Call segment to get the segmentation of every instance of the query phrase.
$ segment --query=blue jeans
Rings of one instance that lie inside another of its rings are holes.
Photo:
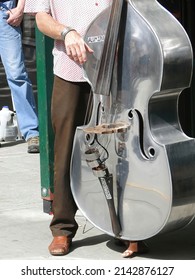
[[[8,24],[7,21],[8,16],[6,13],[7,9],[12,9],[15,5],[15,0],[10,0],[0,4],[0,57],[5,70],[7,80],[9,87],[11,91],[13,101],[16,112],[20,131],[25,140],[39,135],[38,128],[38,120],[36,106],[31,82],[28,77],[24,62],[24,57],[22,47],[21,31],[20,27],[14,27]]]

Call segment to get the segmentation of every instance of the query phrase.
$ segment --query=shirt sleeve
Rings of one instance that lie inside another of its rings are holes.
[[[26,0],[25,3],[24,13],[30,13],[34,14],[38,12],[45,12],[50,13],[50,0]]]

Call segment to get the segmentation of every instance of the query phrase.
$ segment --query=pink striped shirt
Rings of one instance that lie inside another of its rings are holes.
[[[25,9],[25,13],[29,13],[46,12],[51,14],[53,18],[62,24],[69,26],[75,29],[83,36],[85,33],[88,26],[93,19],[106,8],[111,4],[112,0],[26,0]],[[64,42],[60,40],[55,40],[53,52],[53,68],[54,74],[66,80],[75,82],[84,81],[83,75],[83,71],[82,66],[73,61],[69,59],[65,52]]]

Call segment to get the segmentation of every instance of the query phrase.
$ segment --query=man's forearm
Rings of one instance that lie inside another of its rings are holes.
[[[17,6],[18,10],[19,8],[23,13],[25,5],[25,0],[18,0]]]
[[[64,25],[59,23],[50,16],[51,15],[45,12],[38,12],[36,15],[36,21],[38,29],[44,34],[56,40],[61,40],[61,32],[63,31],[64,27]]]

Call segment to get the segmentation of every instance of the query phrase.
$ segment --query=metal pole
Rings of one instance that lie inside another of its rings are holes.
[[[54,139],[50,116],[51,100],[52,91],[53,83],[53,65],[52,56],[53,40],[39,32],[36,27],[36,52],[37,74],[38,100],[39,129],[40,133],[40,165],[41,187],[41,195],[43,199],[43,211],[47,213],[51,213],[51,204],[52,204],[54,188],[53,183],[53,145]]]

